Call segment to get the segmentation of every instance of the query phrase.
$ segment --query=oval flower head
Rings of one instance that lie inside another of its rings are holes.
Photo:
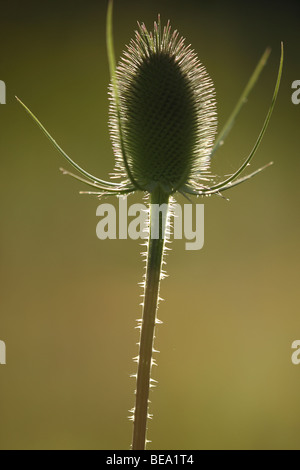
[[[112,0],[109,0],[107,20],[107,39],[109,63],[112,77],[110,88],[110,113],[109,124],[116,162],[115,176],[124,177],[122,182],[105,181],[92,175],[82,168],[67,155],[28,108],[19,100],[22,105],[58,150],[81,175],[73,174],[65,170],[63,172],[98,190],[87,194],[106,195],[125,195],[138,190],[150,195],[150,217],[142,319],[138,322],[141,332],[138,355],[136,361],[138,365],[135,406],[132,410],[134,426],[132,444],[134,450],[145,449],[149,402],[149,391],[155,382],[150,378],[154,352],[153,343],[157,311],[165,241],[165,230],[171,196],[175,193],[200,196],[218,194],[252,177],[264,168],[259,169],[244,177],[238,177],[251,161],[262,139],[270,119],[278,93],[283,63],[283,47],[281,55],[279,70],[272,101],[260,133],[249,155],[238,170],[221,182],[213,184],[209,170],[211,158],[223,142],[247,98],[267,60],[270,50],[266,50],[258,64],[233,112],[214,143],[216,131],[216,105],[213,84],[208,74],[194,52],[176,32],[172,32],[169,22],[162,30],[159,18],[151,33],[142,23],[116,68],[113,49],[112,26]],[[167,209],[158,217],[154,207],[165,205]]]
[[[183,190],[186,184],[191,184],[194,179],[206,175],[209,169],[210,155],[216,130],[216,105],[213,84],[205,68],[200,62],[192,49],[184,44],[184,39],[179,37],[177,30],[172,33],[169,22],[161,32],[160,18],[154,24],[154,31],[149,33],[144,24],[140,25],[135,38],[131,42],[118,65],[116,72],[117,90],[111,85],[110,125],[114,151],[116,156],[117,164],[116,169],[123,175],[128,175],[130,182],[140,189],[150,193],[159,185],[168,194]]]

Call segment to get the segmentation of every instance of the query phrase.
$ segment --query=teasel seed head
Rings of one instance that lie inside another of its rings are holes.
[[[154,31],[149,33],[144,24],[138,24],[138,30],[120,60],[116,69],[115,77],[110,86],[110,130],[116,161],[116,174],[127,176],[138,188],[151,193],[159,184],[165,192],[171,194],[198,178],[205,177],[209,172],[210,155],[216,131],[216,104],[213,84],[206,70],[190,47],[185,45],[185,41],[175,30],[172,34],[169,22],[161,31],[160,17],[154,24]]]

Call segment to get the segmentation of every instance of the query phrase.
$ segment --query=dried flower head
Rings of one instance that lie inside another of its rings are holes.
[[[107,35],[109,64],[112,77],[110,88],[110,117],[109,124],[116,161],[116,170],[113,177],[122,175],[125,179],[121,182],[105,181],[92,175],[83,169],[66,154],[32,112],[17,98],[24,108],[63,156],[82,176],[75,175],[61,168],[63,173],[94,187],[101,191],[85,191],[80,193],[99,195],[118,195],[127,194],[140,190],[151,194],[158,186],[165,194],[170,195],[178,191],[184,194],[201,196],[221,193],[249,179],[271,164],[265,166],[242,178],[238,178],[249,164],[256,152],[267,128],[277,97],[282,73],[283,59],[283,45],[281,45],[281,57],[277,79],[270,107],[259,135],[251,151],[239,169],[220,183],[207,184],[211,179],[209,171],[211,158],[227,136],[265,64],[270,53],[268,48],[260,60],[234,110],[214,143],[214,138],[216,131],[216,105],[213,84],[206,70],[192,50],[175,30],[172,34],[169,21],[162,31],[160,19],[155,23],[153,32],[149,33],[144,24],[138,24],[139,28],[116,68],[113,49],[112,28],[112,0],[109,1]]]
[[[135,37],[127,48],[116,69],[116,78],[118,86],[118,97],[114,91],[114,83],[110,87],[111,100],[110,113],[110,124],[112,140],[117,163],[117,168],[125,177],[124,153],[131,178],[140,189],[151,193],[158,184],[169,194],[180,189],[198,175],[205,175],[209,168],[209,159],[216,130],[216,106],[213,84],[205,69],[190,46],[186,46],[177,31],[171,32],[170,22],[161,30],[160,17],[154,24],[154,31],[149,33],[144,24],[140,25]]]

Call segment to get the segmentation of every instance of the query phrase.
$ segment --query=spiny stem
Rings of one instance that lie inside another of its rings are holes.
[[[152,193],[150,199],[150,230],[148,246],[145,288],[143,315],[141,329],[140,347],[138,365],[136,396],[132,450],[144,450],[146,445],[146,436],[150,382],[153,348],[153,343],[156,319],[160,281],[164,247],[164,243],[168,211],[169,196],[158,186]],[[158,205],[163,209],[158,212]],[[165,204],[164,211],[162,204]]]

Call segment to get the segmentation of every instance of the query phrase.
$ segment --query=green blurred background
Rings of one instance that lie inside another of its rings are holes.
[[[109,78],[105,46],[106,1],[13,1],[0,3],[0,77],[7,85],[7,104],[0,106],[0,209],[1,219],[0,242],[0,337],[7,345],[7,366],[0,366],[0,449],[129,449],[133,425],[127,420],[127,411],[133,406],[135,384],[130,375],[137,369],[131,358],[137,355],[138,334],[135,320],[141,316],[139,281],[144,271],[139,241],[97,240],[96,233],[98,199],[78,194],[83,185],[61,175],[57,168],[67,165],[14,99],[17,94],[37,115],[69,154],[89,171],[106,179],[114,166],[107,125],[108,113],[107,89]],[[138,19],[151,27],[159,12],[192,44],[216,85],[220,128],[232,109],[265,47],[272,46],[272,56],[226,144],[213,159],[213,173],[221,175],[231,173],[250,151],[260,130],[272,96],[279,62],[281,39],[285,44],[284,74],[278,101],[271,122],[251,169],[255,169],[274,159],[275,165],[251,181],[228,192],[230,203],[217,197],[197,201],[205,203],[205,245],[202,251],[184,251],[184,241],[175,241],[168,257],[168,278],[163,282],[161,293],[166,301],[160,304],[159,318],[164,322],[157,330],[156,349],[161,350],[152,376],[160,383],[151,395],[153,419],[149,425],[150,449],[300,449],[300,368],[291,363],[291,343],[300,337],[299,293],[299,137],[300,107],[291,103],[291,83],[300,78],[299,55],[299,2],[284,2],[278,11],[271,3],[174,0],[116,1],[114,18],[116,50],[118,57],[133,34]],[[130,197],[130,202],[142,202],[142,195]]]

